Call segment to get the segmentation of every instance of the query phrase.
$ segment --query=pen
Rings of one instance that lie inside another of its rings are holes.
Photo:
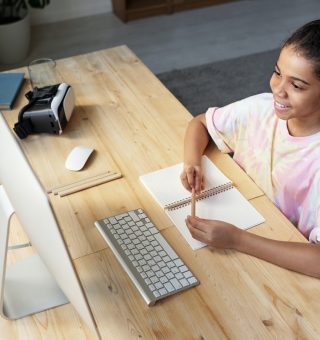
[[[191,205],[191,216],[194,217],[195,217],[196,213],[196,202],[195,193],[195,189],[193,186],[192,190]]]

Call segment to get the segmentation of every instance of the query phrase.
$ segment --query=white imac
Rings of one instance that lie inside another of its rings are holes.
[[[84,321],[99,338],[99,333],[87,300],[68,251],[47,195],[39,182],[18,143],[1,113],[0,114],[0,315],[8,319],[16,319],[48,309],[63,304],[71,302]],[[28,257],[7,268],[6,263],[10,218],[15,213],[37,254]]]

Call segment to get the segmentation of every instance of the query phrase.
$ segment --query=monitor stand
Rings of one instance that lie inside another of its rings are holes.
[[[28,257],[6,268],[6,261],[8,249],[8,240],[11,216],[13,215],[14,210],[3,187],[0,184],[0,315],[8,319],[17,319],[55,307],[69,302],[51,274],[49,272],[38,254],[36,254]]]

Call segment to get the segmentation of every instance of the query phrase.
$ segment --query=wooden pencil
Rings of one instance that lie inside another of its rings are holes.
[[[195,192],[195,188],[192,188],[191,206],[191,216],[194,217],[196,216],[196,201]]]
[[[115,173],[115,174],[96,179],[88,182],[84,182],[82,185],[71,187],[65,190],[59,191],[57,194],[61,197],[63,197],[67,195],[72,194],[79,191],[98,185],[123,177],[121,173]]]

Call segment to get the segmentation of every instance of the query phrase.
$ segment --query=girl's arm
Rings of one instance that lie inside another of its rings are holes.
[[[291,270],[315,277],[320,277],[320,246],[316,244],[271,240],[248,232],[240,229],[230,224],[221,221],[201,219],[197,217],[193,218],[189,216],[186,221],[189,229],[193,237],[211,246],[219,248],[232,249],[251,255],[282,267]]]
[[[201,158],[205,149],[208,144],[209,140],[209,136],[207,130],[206,123],[205,114],[200,114],[191,120],[188,126],[185,134],[184,145],[184,166],[183,171],[181,175],[181,179],[182,183],[186,189],[191,190],[192,187],[195,187],[196,192],[200,192],[201,188],[203,184],[203,175],[201,169]]]
[[[285,268],[311,276],[320,277],[320,246],[316,244],[297,242],[280,241],[268,239],[242,230],[240,237],[236,243],[235,249],[239,251],[259,258]]]

